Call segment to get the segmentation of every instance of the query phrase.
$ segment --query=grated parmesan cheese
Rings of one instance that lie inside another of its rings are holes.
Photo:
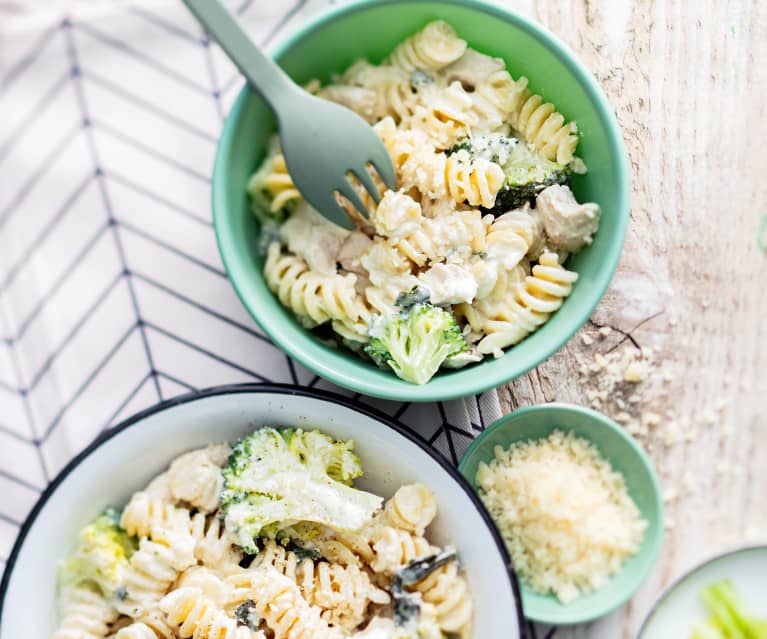
[[[582,593],[595,591],[606,584],[610,576],[616,573],[625,559],[638,551],[647,523],[628,494],[623,477],[610,466],[593,444],[570,433],[555,431],[546,439],[515,443],[506,451],[497,445],[494,459],[488,464],[480,464],[477,474],[480,495],[502,533],[517,571],[534,590],[543,593],[554,593],[562,603],[570,603]]]

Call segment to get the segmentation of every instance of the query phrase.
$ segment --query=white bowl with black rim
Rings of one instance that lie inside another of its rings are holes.
[[[279,425],[319,429],[339,439],[354,439],[366,473],[358,485],[388,498],[402,484],[418,481],[432,487],[439,505],[439,515],[428,531],[435,543],[456,545],[471,588],[475,609],[472,636],[484,639],[519,639],[522,635],[522,615],[518,585],[505,547],[490,517],[467,482],[442,456],[403,426],[379,412],[330,393],[276,385],[239,385],[214,388],[184,395],[149,408],[103,434],[67,465],[40,497],[23,526],[10,555],[0,588],[0,639],[47,639],[56,627],[56,564],[74,549],[78,531],[107,506],[123,506],[133,492],[142,488],[178,454],[216,441],[234,441],[259,425]]]
[[[676,639],[689,637],[694,625],[707,619],[709,615],[701,598],[701,590],[714,583],[726,579],[731,581],[742,600],[745,610],[755,617],[761,619],[767,618],[767,543],[736,548],[709,558],[685,572],[667,587],[652,606],[637,635],[637,639]]]

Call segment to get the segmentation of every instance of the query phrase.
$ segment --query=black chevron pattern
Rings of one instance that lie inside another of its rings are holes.
[[[67,461],[105,428],[158,401],[190,390],[224,383],[270,381],[338,390],[288,358],[261,333],[239,302],[227,280],[217,252],[209,210],[209,174],[223,117],[242,83],[234,68],[178,3],[157,2],[134,6],[116,4],[108,11],[87,15],[50,13],[47,23],[23,33],[1,33],[5,48],[0,49],[0,176],[0,470],[0,571],[20,525],[42,489]],[[400,419],[457,463],[475,434],[500,413],[495,392],[445,404],[405,404],[355,397]],[[301,0],[263,3],[232,1],[259,42],[266,45],[328,4],[328,0]]]

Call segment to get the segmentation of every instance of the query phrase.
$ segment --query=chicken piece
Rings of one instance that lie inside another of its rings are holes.
[[[595,203],[578,203],[569,187],[562,185],[553,185],[544,189],[536,198],[536,208],[543,223],[544,229],[548,239],[547,246],[552,249],[563,252],[574,253],[591,243],[593,234],[597,231],[600,212],[599,206]]]
[[[317,92],[318,97],[331,101],[346,107],[352,110],[369,122],[374,123],[376,120],[376,111],[377,97],[375,92],[369,89],[355,86],[343,85],[331,85],[321,89]]]
[[[336,265],[339,253],[350,232],[330,222],[303,200],[296,207],[295,211],[280,228],[280,237],[291,252],[303,258],[311,269],[324,275],[334,275],[337,271]]]
[[[471,272],[455,264],[447,264],[437,263],[417,278],[430,291],[430,302],[435,305],[456,304],[464,302],[471,303],[476,295],[477,291],[477,282]]]
[[[466,90],[472,90],[492,73],[501,70],[505,70],[505,63],[499,58],[494,58],[468,48],[465,53],[460,58],[444,69],[448,85],[455,81],[459,81]]]
[[[407,194],[401,191],[386,191],[371,217],[377,234],[386,237],[398,238],[405,237],[418,230],[422,217],[422,212],[420,204]]]
[[[370,249],[373,243],[371,239],[364,233],[360,231],[355,231],[348,235],[343,243],[337,256],[337,260],[341,267],[346,271],[361,275],[367,275],[367,272],[360,262],[360,258]]]

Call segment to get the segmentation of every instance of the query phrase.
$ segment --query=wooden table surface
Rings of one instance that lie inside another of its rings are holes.
[[[757,247],[758,228],[767,221],[767,3],[758,1],[730,2],[707,0],[683,2],[540,0],[506,3],[543,23],[574,49],[597,78],[613,104],[623,130],[633,175],[631,220],[621,264],[608,293],[583,331],[596,338],[590,347],[580,337],[532,373],[512,384],[504,398],[507,408],[553,400],[589,404],[578,374],[578,356],[591,358],[629,335],[639,346],[657,348],[655,359],[659,389],[646,409],[691,424],[692,440],[667,447],[663,442],[663,422],[645,439],[669,500],[666,538],[658,566],[634,599],[615,614],[590,625],[556,631],[556,638],[626,639],[635,637],[645,613],[664,586],[691,566],[713,554],[743,542],[767,541],[767,255]],[[596,325],[616,328],[608,338],[598,339]]]

